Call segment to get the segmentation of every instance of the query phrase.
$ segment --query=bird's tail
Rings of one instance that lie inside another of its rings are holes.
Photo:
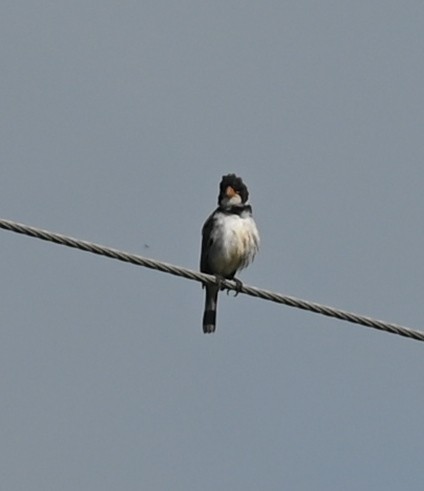
[[[217,301],[219,288],[214,285],[207,285],[206,288],[205,306],[203,318],[203,333],[214,333],[216,326],[216,317]]]

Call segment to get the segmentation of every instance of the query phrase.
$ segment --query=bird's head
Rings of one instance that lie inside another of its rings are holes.
[[[218,198],[218,205],[222,207],[227,208],[233,206],[238,206],[243,205],[247,203],[249,194],[246,186],[243,182],[241,178],[236,176],[235,174],[230,174],[223,176],[220,185],[220,190]]]

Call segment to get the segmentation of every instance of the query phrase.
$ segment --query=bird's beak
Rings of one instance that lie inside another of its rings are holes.
[[[239,193],[237,193],[232,186],[228,186],[226,189],[225,193],[228,198],[230,199]]]

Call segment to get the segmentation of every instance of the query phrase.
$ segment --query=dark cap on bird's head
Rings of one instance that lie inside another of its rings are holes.
[[[218,198],[218,205],[225,196],[229,196],[229,193],[233,192],[239,195],[241,199],[242,203],[246,203],[248,199],[249,194],[246,186],[243,182],[242,179],[234,174],[223,175],[220,185],[220,192]]]

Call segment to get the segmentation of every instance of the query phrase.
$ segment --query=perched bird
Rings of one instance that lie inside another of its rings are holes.
[[[208,218],[202,227],[202,242],[200,266],[200,270],[205,273],[215,275],[219,278],[228,279],[234,279],[236,272],[248,266],[253,260],[258,250],[260,240],[257,228],[252,216],[252,209],[248,202],[248,190],[242,179],[234,174],[229,174],[222,177],[219,189],[218,207]],[[216,310],[219,285],[206,285],[206,293],[205,308],[203,318],[203,333],[214,333],[216,326]]]

